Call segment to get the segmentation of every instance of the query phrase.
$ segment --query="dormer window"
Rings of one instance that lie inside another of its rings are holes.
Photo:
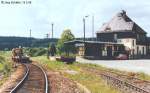
[[[114,34],[114,40],[117,41],[117,34]]]
[[[109,31],[112,29],[110,27],[105,27],[107,28],[104,30]]]

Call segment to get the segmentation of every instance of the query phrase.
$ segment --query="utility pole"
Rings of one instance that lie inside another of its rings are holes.
[[[94,14],[92,17],[92,37],[94,41]]]
[[[30,38],[31,40],[31,36],[32,32],[30,28],[30,30]]]
[[[31,47],[32,39],[31,41],[32,31],[30,28],[29,33],[30,31],[29,38],[29,47]]]
[[[52,24],[52,40],[53,38],[53,28],[54,24],[52,22],[51,26]]]

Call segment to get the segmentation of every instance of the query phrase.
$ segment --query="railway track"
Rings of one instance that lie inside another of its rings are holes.
[[[107,84],[112,86],[120,90],[124,93],[150,93],[150,83],[149,81],[145,81],[138,78],[132,77],[130,77],[126,75],[120,73],[116,73],[111,71],[104,70],[100,71],[100,70],[89,69],[89,71],[92,71],[90,72],[95,73],[102,77],[103,79],[107,81]]]
[[[150,93],[149,88],[150,88],[149,84],[148,86],[147,83],[143,83],[145,82],[138,84],[136,84],[132,82],[126,81],[121,78],[117,78],[111,75],[101,74],[101,77],[106,80],[107,80],[107,83],[112,85],[114,87],[118,88],[123,91],[125,92],[123,93]],[[139,86],[140,84],[141,86],[142,87]]]
[[[12,89],[10,93],[48,93],[48,80],[46,74],[43,69],[39,66],[31,64],[24,64],[26,67],[26,71],[24,76],[20,82]]]

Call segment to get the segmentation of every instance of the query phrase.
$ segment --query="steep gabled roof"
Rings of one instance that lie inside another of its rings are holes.
[[[125,11],[123,9],[122,11],[115,15],[109,22],[102,25],[102,26],[97,33],[102,33],[117,32],[132,31],[136,31],[140,33],[147,33],[145,31],[134,22],[127,16]]]

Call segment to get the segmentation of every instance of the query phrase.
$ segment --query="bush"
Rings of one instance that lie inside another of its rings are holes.
[[[39,50],[35,52],[34,56],[41,56],[46,54],[47,52],[47,50],[45,49],[39,49]]]
[[[4,76],[8,76],[8,75],[11,71],[12,64],[10,62],[7,58],[9,55],[6,54],[6,52],[3,52],[3,56],[1,53],[0,56],[0,73],[3,73]]]
[[[47,53],[47,49],[43,48],[25,48],[24,50],[24,54],[25,53],[30,56],[32,57],[46,55]]]

